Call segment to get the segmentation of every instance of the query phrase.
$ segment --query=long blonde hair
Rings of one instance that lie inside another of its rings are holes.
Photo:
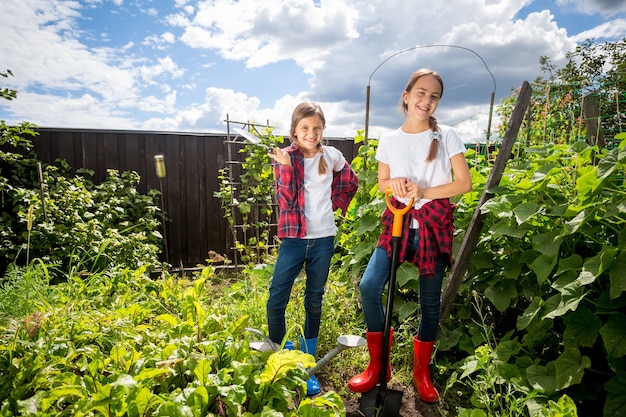
[[[292,143],[296,141],[296,129],[299,122],[303,119],[308,117],[317,116],[321,119],[324,129],[326,126],[326,122],[324,114],[321,108],[318,104],[310,102],[302,102],[296,106],[292,114],[292,117],[290,131],[290,140]],[[322,154],[322,156],[319,161],[318,172],[321,175],[326,173],[328,169],[327,163]],[[323,147],[322,141],[317,145],[319,153],[323,154]]]
[[[429,120],[429,126],[432,132],[429,150],[426,161],[429,162],[433,161],[437,157],[440,134],[438,124],[435,117],[431,116]],[[426,75],[431,75],[438,81],[441,87],[441,97],[443,96],[444,86],[442,77],[436,72],[428,68],[421,68],[414,72],[410,77],[404,90],[406,93],[410,92],[419,78]],[[408,112],[408,106],[401,97],[399,104],[402,112],[406,116]]]

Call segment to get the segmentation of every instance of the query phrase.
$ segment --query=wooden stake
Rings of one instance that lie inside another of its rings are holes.
[[[510,120],[509,126],[502,141],[500,149],[476,209],[449,275],[442,297],[442,308],[441,321],[449,315],[459,287],[465,276],[466,270],[471,256],[478,241],[484,221],[485,215],[481,213],[480,208],[493,195],[488,191],[498,185],[500,181],[507,162],[511,155],[512,149],[518,134],[524,116],[529,106],[532,93],[532,89],[527,81],[524,81]]]

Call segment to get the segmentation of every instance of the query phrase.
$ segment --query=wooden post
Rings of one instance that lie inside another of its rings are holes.
[[[583,116],[587,133],[587,143],[592,146],[596,145],[603,149],[606,145],[601,125],[599,99],[599,95],[596,93],[591,93],[583,97]]]
[[[532,90],[528,82],[524,81],[510,120],[509,126],[502,141],[500,149],[474,214],[450,272],[442,297],[442,308],[441,321],[449,315],[459,287],[464,278],[470,258],[478,241],[484,221],[485,215],[481,213],[480,208],[493,195],[488,191],[498,185],[501,179],[506,163],[510,157],[514,143],[517,137],[524,116],[529,106]]]

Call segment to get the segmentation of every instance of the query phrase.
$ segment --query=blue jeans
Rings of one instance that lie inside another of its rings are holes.
[[[329,272],[330,262],[334,252],[334,236],[315,239],[287,238],[283,239],[279,249],[277,260],[269,291],[269,296],[266,306],[269,336],[275,343],[280,343],[286,334],[285,312],[294,282],[304,265],[306,276],[306,285],[304,299],[305,315],[304,336],[307,340],[318,336],[321,319],[322,307],[322,301]]]
[[[371,257],[360,283],[359,289],[363,306],[363,310],[368,332],[384,332],[384,310],[382,300],[383,291],[390,278],[391,260],[385,249],[377,247]],[[440,319],[441,301],[441,288],[446,265],[445,257],[438,257],[435,276],[431,277],[419,277],[419,299],[421,316],[418,331],[418,339],[426,342],[435,340]],[[411,229],[409,233],[409,241],[407,249],[407,258],[412,258],[415,252],[419,247],[419,234],[417,230]]]

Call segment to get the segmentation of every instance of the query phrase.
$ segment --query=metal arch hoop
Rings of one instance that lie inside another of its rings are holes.
[[[388,61],[394,57],[403,53],[413,50],[425,48],[440,47],[447,47],[465,50],[471,52],[479,58],[490,75],[493,82],[493,91],[491,92],[491,96],[488,127],[487,130],[487,142],[489,141],[493,109],[496,87],[496,81],[494,76],[484,59],[475,51],[469,48],[456,45],[440,44],[434,45],[419,45],[401,50],[394,53],[382,61],[372,72],[369,77],[367,86],[366,97],[366,108],[365,129],[364,140],[366,144],[368,139],[369,121],[370,93],[371,79],[378,69]]]

